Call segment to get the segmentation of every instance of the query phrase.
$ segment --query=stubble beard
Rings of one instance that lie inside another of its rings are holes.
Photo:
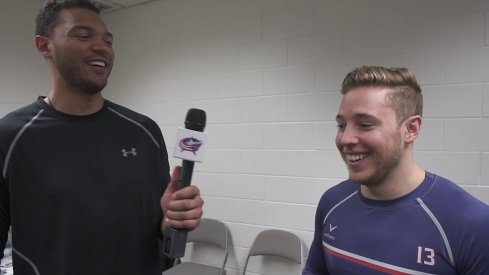
[[[75,66],[70,64],[70,62],[60,61],[55,64],[61,76],[68,84],[76,89],[84,92],[91,95],[99,93],[104,89],[107,84],[107,80],[110,72],[106,79],[103,83],[98,83],[94,81],[87,78],[79,66]]]
[[[376,160],[374,164],[374,169],[372,172],[372,174],[366,177],[355,177],[353,173],[349,170],[349,179],[354,182],[369,187],[373,187],[378,186],[384,183],[389,176],[399,165],[401,161],[401,148],[392,146],[392,147],[383,149],[384,152],[388,152],[387,155],[377,154],[381,159]],[[395,139],[395,144],[400,144],[400,139],[399,137]],[[375,155],[373,154],[368,157],[375,157]]]

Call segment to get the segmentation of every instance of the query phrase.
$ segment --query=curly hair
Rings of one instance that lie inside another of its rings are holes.
[[[65,9],[74,8],[82,8],[94,11],[98,14],[100,14],[100,9],[96,6],[94,1],[90,0],[48,0],[40,10],[36,18],[35,35],[39,35],[43,36],[50,37],[54,28],[58,22],[58,18],[59,12]]]

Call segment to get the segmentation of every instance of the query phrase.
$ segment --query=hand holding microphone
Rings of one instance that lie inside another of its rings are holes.
[[[166,191],[161,199],[161,205],[164,215],[164,220],[162,225],[165,227],[188,229],[193,229],[198,226],[202,213],[203,200],[200,196],[200,190],[195,186],[190,186],[187,188],[179,189],[178,184],[180,178],[182,166],[176,166],[173,171],[172,175],[172,179],[168,186]]]
[[[177,142],[174,152],[175,157],[183,159],[181,167],[177,166],[174,170],[170,184],[161,199],[161,205],[164,215],[164,220],[161,227],[164,228],[164,244],[163,251],[166,256],[170,258],[178,258],[184,255],[188,231],[198,226],[202,213],[203,200],[200,196],[198,188],[194,186],[190,186],[195,161],[202,162],[207,136],[203,131],[205,127],[206,115],[204,111],[199,109],[190,109],[187,114],[185,122],[185,128],[180,128],[177,133]]]

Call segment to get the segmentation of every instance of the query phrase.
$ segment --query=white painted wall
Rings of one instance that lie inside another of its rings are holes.
[[[205,199],[205,216],[222,220],[230,226],[233,239],[232,255],[228,262],[228,275],[238,274],[253,239],[260,230],[277,227],[294,232],[309,246],[312,236],[315,209],[320,196],[326,189],[348,176],[334,145],[336,126],[335,117],[340,99],[339,88],[344,75],[354,67],[364,65],[406,66],[414,70],[422,87],[425,99],[424,120],[421,136],[415,145],[415,159],[426,169],[454,180],[480,199],[489,203],[489,44],[488,0],[188,0],[164,0],[104,15],[115,36],[116,64],[105,94],[108,98],[144,113],[155,119],[162,129],[171,153],[177,127],[182,126],[187,109],[193,106],[207,110],[209,145],[204,164],[196,164],[194,183],[200,187]],[[39,94],[46,94],[49,89],[49,76],[43,59],[35,53],[33,41],[33,19],[39,5],[39,0],[8,0],[1,3],[9,8],[0,10],[0,33],[3,41],[0,50],[0,114],[32,101]],[[262,275],[266,272],[261,263],[255,263],[249,270]],[[179,164],[180,160],[171,160],[172,166]]]
[[[24,0],[20,1],[12,0],[2,0],[0,3],[0,117],[11,111],[34,101],[38,95],[47,95],[50,88],[50,78],[48,69],[43,58],[37,52],[34,45],[35,19],[36,14],[42,3],[42,0]]]

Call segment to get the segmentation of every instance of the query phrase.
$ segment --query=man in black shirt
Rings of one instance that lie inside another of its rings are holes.
[[[37,49],[46,60],[52,74],[52,89],[47,97],[40,97],[33,103],[9,114],[0,120],[0,165],[2,172],[0,179],[0,252],[4,249],[10,225],[12,230],[14,270],[16,274],[161,274],[162,259],[160,243],[165,226],[191,230],[200,223],[203,201],[196,186],[191,186],[178,190],[177,185],[181,168],[176,166],[170,178],[167,150],[161,131],[155,122],[147,117],[104,99],[101,92],[106,85],[114,61],[113,37],[95,6],[88,0],[48,1],[37,17],[35,42]]]

